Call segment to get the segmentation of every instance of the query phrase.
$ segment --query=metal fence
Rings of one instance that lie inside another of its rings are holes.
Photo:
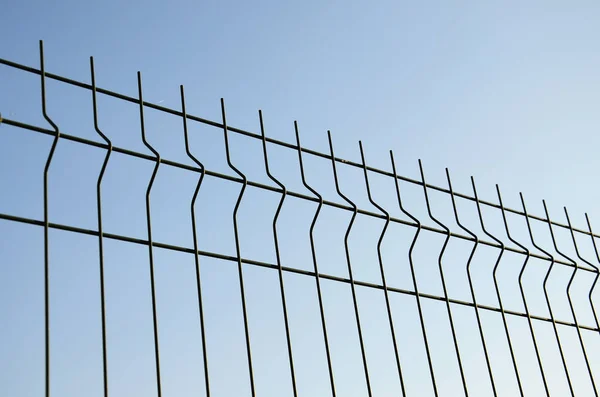
[[[573,227],[565,207],[565,222],[552,221],[544,201],[544,216],[530,215],[521,194],[521,209],[505,208],[497,185],[497,202],[479,199],[475,183],[471,177],[472,193],[455,193],[448,170],[446,187],[428,184],[419,161],[420,180],[399,175],[391,150],[387,171],[368,166],[360,143],[360,163],[336,157],[330,133],[328,154],[302,147],[297,123],[294,144],[266,137],[262,115],[259,111],[260,134],[228,126],[222,99],[220,121],[211,121],[187,113],[183,85],[180,91],[181,109],[172,109],[143,100],[141,76],[138,72],[138,97],[131,97],[95,86],[94,61],[90,59],[91,84],[45,72],[43,50],[40,42],[40,69],[1,59],[0,76],[9,70],[36,76],[41,83],[42,114],[49,127],[26,123],[4,114],[0,124],[0,135],[32,133],[52,142],[43,166],[43,219],[0,211],[0,218],[5,224],[20,223],[43,229],[43,275],[44,395],[50,395],[54,355],[61,355],[60,349],[50,351],[53,335],[62,332],[53,322],[51,232],[60,231],[93,237],[99,254],[88,254],[88,260],[98,265],[99,307],[85,309],[100,318],[101,332],[93,335],[101,352],[101,392],[104,396],[114,395],[110,373],[117,360],[111,360],[109,291],[105,288],[105,245],[111,241],[146,247],[151,306],[154,379],[151,386],[159,396],[170,394],[164,391],[164,367],[159,346],[160,298],[157,294],[157,250],[183,253],[194,260],[195,307],[199,329],[201,368],[196,368],[202,384],[200,395],[227,395],[214,379],[217,354],[211,354],[210,322],[205,313],[207,302],[203,263],[211,258],[237,265],[236,289],[240,299],[244,350],[236,352],[236,359],[244,361],[245,373],[233,373],[228,382],[243,382],[248,395],[268,395],[268,386],[258,387],[254,350],[265,328],[251,325],[253,313],[247,300],[248,270],[255,266],[276,273],[281,322],[277,331],[285,335],[285,390],[292,395],[306,395],[313,378],[299,374],[298,366],[310,366],[295,340],[303,331],[295,328],[288,300],[304,298],[286,288],[291,274],[311,279],[317,303],[309,310],[318,313],[319,346],[323,349],[321,373],[327,381],[317,393],[336,396],[355,395],[598,395],[594,374],[600,370],[600,327],[595,307],[599,257],[595,235],[586,214],[584,228]],[[54,222],[49,205],[50,177],[66,171],[55,164],[55,151],[65,142],[102,150],[103,158],[95,183],[96,228]],[[105,231],[103,220],[106,203],[103,179],[116,154],[153,166],[145,188],[145,237]],[[151,204],[156,176],[169,167],[194,176],[193,194],[171,190],[170,195],[186,200],[188,244],[160,242],[154,221],[158,211]],[[62,129],[47,109],[46,85],[49,80],[88,94],[97,139],[84,138]],[[210,238],[199,238],[199,230],[210,233],[210,223],[197,214],[199,197],[221,200],[221,193],[205,188],[207,179],[218,180],[236,189],[232,217],[218,224],[233,231],[234,255],[210,248]],[[147,153],[114,145],[103,127],[102,109],[96,102],[101,95],[138,106],[140,136]],[[164,158],[146,134],[145,112],[151,110],[179,118],[180,138],[182,134],[187,162]],[[268,218],[270,236],[255,237],[274,248],[274,261],[252,258],[244,248],[239,213],[247,206],[273,212]],[[204,166],[204,159],[191,148],[191,124],[204,126],[222,134],[228,172],[217,172]],[[353,327],[342,331],[353,335],[353,347],[331,348],[341,336],[328,328],[338,314],[327,308],[326,284],[350,287],[345,302],[351,305]],[[262,158],[248,160],[263,165],[268,180],[259,182],[248,177],[231,152],[232,137],[245,137],[261,146]],[[290,189],[276,171],[269,155],[274,149],[295,166],[305,191]],[[315,187],[305,165],[314,159],[327,161],[334,181],[328,196]],[[308,244],[288,250],[301,250],[309,266],[296,266],[289,262],[295,254],[284,254],[280,235],[286,230],[303,235]],[[358,347],[358,374],[353,380],[335,352]],[[365,335],[365,328],[370,328],[369,311],[383,310],[384,318],[376,326],[379,337]],[[247,199],[248,188],[277,196],[275,207],[257,200]],[[324,263],[334,261],[332,252],[342,252],[343,270],[323,272]],[[280,219],[285,207],[294,207],[293,203],[310,203],[310,210]],[[6,273],[12,264],[6,247],[0,251],[0,265]],[[3,196],[23,200],[9,186],[0,186]],[[343,221],[322,216],[324,208],[344,215]],[[379,301],[360,298],[365,290],[376,291]],[[384,360],[369,347],[379,344],[388,358]],[[323,245],[324,233],[337,235],[337,241]],[[257,278],[252,280],[262,289],[274,280]],[[366,245],[372,255],[365,260],[361,251]],[[375,273],[365,277],[366,260]],[[380,380],[383,366],[390,381]],[[347,180],[354,171],[351,183],[342,183],[342,173]],[[359,385],[350,392],[344,384]],[[23,148],[4,146],[10,152]],[[383,185],[391,195],[380,194]],[[3,319],[5,329],[11,320]]]

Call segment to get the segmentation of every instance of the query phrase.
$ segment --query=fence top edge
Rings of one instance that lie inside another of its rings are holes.
[[[45,71],[45,77],[54,80],[88,90],[93,90],[93,85]],[[420,186],[424,185],[422,181],[399,175],[395,175],[391,172],[366,165],[366,170],[385,176],[398,179],[405,182]],[[0,64],[34,74],[41,75],[41,70],[37,68],[0,58]],[[96,92],[132,103],[139,104],[139,99],[96,86]],[[143,101],[143,105],[149,108],[177,116],[183,117],[183,112],[146,101]],[[187,119],[222,129],[224,124],[187,113],[186,114]],[[506,207],[504,211],[548,224],[548,220],[542,217],[530,214],[526,214],[522,211]],[[227,126],[228,131],[255,139],[262,140],[262,135],[257,133],[234,127]],[[298,150],[297,145],[272,138],[265,137],[266,142],[294,150]],[[333,159],[331,155],[301,146],[300,150],[304,153],[329,160]],[[364,170],[365,166],[360,163],[334,156],[333,161]],[[450,189],[430,184],[425,184],[426,188],[450,195]],[[578,233],[600,239],[600,235],[578,228],[573,227],[572,230]],[[475,202],[475,197],[459,192],[453,192],[454,196],[467,200]],[[499,204],[479,199],[480,204],[497,209],[502,209]],[[570,225],[550,220],[549,224],[568,230]],[[11,121],[7,119],[2,120],[0,115],[0,121]]]

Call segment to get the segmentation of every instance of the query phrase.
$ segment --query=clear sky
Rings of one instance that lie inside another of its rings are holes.
[[[386,1],[298,2],[171,1],[40,2],[5,1],[0,26],[0,58],[39,68],[38,40],[45,40],[46,71],[89,83],[89,56],[94,56],[98,86],[137,97],[136,71],[143,72],[144,100],[180,110],[179,84],[185,85],[188,113],[220,122],[220,97],[225,99],[229,125],[259,133],[258,108],[263,110],[267,136],[294,143],[294,119],[299,123],[303,146],[328,153],[327,130],[331,130],[337,156],[360,162],[358,140],[362,140],[369,165],[390,171],[388,151],[393,148],[399,173],[420,180],[417,159],[422,159],[429,183],[447,187],[444,167],[451,169],[455,191],[472,194],[469,177],[476,177],[481,198],[496,202],[495,182],[501,186],[505,205],[521,210],[518,192],[524,192],[530,212],[543,217],[542,198],[556,220],[565,223],[563,206],[567,206],[575,226],[586,229],[584,211],[600,231],[597,178],[600,116],[600,4],[594,1],[414,2]],[[101,356],[99,351],[98,238],[55,231],[51,233],[52,330],[52,385],[54,396],[102,395]],[[0,387],[15,396],[43,395],[43,228],[0,220]],[[111,241],[106,243],[109,379],[112,396],[155,394],[147,247]],[[203,379],[192,255],[155,249],[164,395],[203,395]],[[208,350],[215,396],[248,395],[248,385],[236,263],[201,257],[205,271]],[[277,271],[245,266],[257,389],[260,396],[291,395]],[[42,219],[42,171],[52,138],[0,124],[0,213]],[[50,175],[50,220],[96,230],[95,188],[105,151],[60,141]],[[318,396],[330,393],[313,277],[285,275],[300,395]],[[153,163],[115,154],[110,160],[103,189],[105,231],[146,239],[144,196]],[[349,287],[323,282],[330,333],[339,396],[366,396]],[[152,223],[154,240],[192,247],[189,205],[198,174],[161,166],[153,192]],[[240,185],[208,177],[199,197],[198,226],[201,249],[235,256],[230,216]],[[382,293],[360,289],[375,396],[400,395]],[[242,257],[275,263],[271,226],[279,195],[248,188],[239,214]],[[394,294],[395,316],[410,395],[431,393],[414,298]],[[0,112],[4,118],[47,127],[40,109],[39,77],[0,65]],[[90,92],[48,80],[48,112],[64,133],[99,140],[93,128]],[[307,235],[315,204],[288,199],[280,216],[282,261],[291,267],[313,269]],[[443,395],[462,395],[444,304],[437,302],[425,308]],[[117,146],[149,153],[141,144],[137,106],[99,97],[99,125]],[[348,277],[342,241],[349,213],[327,208],[315,233],[322,272]],[[359,216],[350,246],[357,279],[381,283],[375,248],[383,223]],[[456,309],[473,396],[491,392],[479,344],[473,309]],[[165,158],[192,164],[185,156],[181,119],[147,110],[147,136]],[[414,228],[391,226],[383,250],[390,285],[412,290],[406,255]],[[222,131],[190,122],[191,145],[209,170],[231,173],[225,161]],[[231,159],[252,180],[266,183],[260,141],[231,135]],[[443,239],[438,235],[424,236],[417,248],[423,292],[441,294],[436,258]],[[489,315],[489,337],[498,353],[496,373],[505,395],[517,395],[499,315]],[[292,190],[309,194],[301,185],[295,152],[269,145],[272,171]],[[471,246],[452,242],[446,259],[461,269],[447,278],[453,298],[470,300],[463,268]],[[308,180],[329,199],[337,201],[327,161],[307,158]],[[340,169],[341,188],[363,207],[376,212],[368,203],[360,169]],[[479,293],[484,304],[497,305],[490,274],[497,252],[491,249],[476,259],[483,267]],[[523,257],[507,256],[507,303],[523,311],[515,281]],[[401,217],[389,179],[372,176],[377,198],[394,216]],[[543,392],[529,342],[523,342],[522,373],[533,371],[526,387],[534,396]],[[532,308],[547,317],[540,286],[547,264],[530,272]],[[554,346],[546,359],[556,395],[567,395]],[[428,225],[421,189],[404,187],[411,207]],[[448,196],[432,194],[432,203],[444,222],[454,222]],[[571,358],[581,396],[591,392],[580,357]],[[576,279],[582,307],[591,278]],[[557,270],[555,288],[564,290],[570,272]],[[546,249],[552,249],[547,228],[534,224]],[[475,206],[464,204],[465,219],[476,228]],[[527,322],[514,322],[514,332],[528,339]],[[522,218],[514,235],[530,246]],[[571,322],[565,298],[556,302],[557,311]],[[554,336],[546,323],[539,332],[550,347]],[[576,333],[566,329],[565,343],[577,350]],[[491,218],[492,229],[503,233],[498,210]],[[600,354],[600,343],[588,335],[590,350]],[[586,240],[582,251],[593,261],[592,245]],[[584,323],[593,324],[588,307],[580,313]],[[563,229],[559,237],[568,245],[569,237]],[[575,256],[572,244],[563,250]]]

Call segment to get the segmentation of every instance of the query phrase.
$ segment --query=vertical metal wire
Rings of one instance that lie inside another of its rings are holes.
[[[47,158],[44,170],[44,183],[43,188],[44,200],[44,297],[45,313],[44,317],[45,321],[45,391],[46,397],[50,397],[50,338],[49,319],[50,315],[49,306],[49,223],[48,200],[48,173],[58,141],[60,137],[60,132],[58,127],[47,114],[46,107],[46,98],[45,75],[44,56],[43,41],[40,40],[39,45],[41,80],[41,93],[42,111],[44,119],[51,125],[54,132],[54,139]]]
[[[475,182],[472,176],[471,180],[479,217],[481,227],[483,232],[490,238],[500,245],[500,252],[496,260],[493,271],[493,277],[494,285],[501,313],[505,332],[514,370],[520,394],[523,397],[524,395],[517,364],[507,323],[506,317],[497,281],[497,271],[506,247],[502,241],[488,232],[485,226],[481,210],[481,206],[478,197]]]
[[[420,322],[423,339],[427,357],[430,375],[435,396],[438,397],[438,393],[429,345],[426,332],[423,314],[414,265],[413,258],[412,258],[415,245],[421,230],[421,222],[404,208],[402,201],[399,187],[398,176],[396,169],[393,153],[390,149],[390,156],[398,202],[400,210],[414,222],[417,224],[417,229],[410,246],[408,256],[412,279]]]
[[[550,302],[547,289],[547,283],[555,262],[554,256],[535,243],[528,214],[522,192],[520,196],[525,217],[532,245],[537,249],[545,254],[550,259],[550,264],[545,276],[543,283],[543,287],[546,303],[550,316],[557,344],[563,367],[571,395],[574,397],[574,391],[563,350],[562,344],[559,335],[555,319]],[[546,221],[550,222],[549,217]]]
[[[271,173],[269,167],[266,140],[263,121],[262,112],[263,111],[259,110],[259,116],[266,173],[270,179],[282,189],[282,195],[275,213],[272,225],[276,258],[278,269],[279,280],[282,305],[285,329],[288,354],[292,387],[294,396],[297,397],[297,390],[293,359],[291,340],[288,317],[287,307],[284,288],[284,282],[283,271],[280,257],[278,237],[276,224],[281,210],[286,197],[287,191],[286,187],[276,178]]]
[[[455,352],[458,364],[465,396],[468,396],[468,390],[465,377],[457,338],[450,303],[447,292],[442,262],[442,259],[450,239],[450,231],[448,227],[441,222],[432,214],[423,167],[420,158],[418,162],[422,181],[426,205],[429,216],[433,221],[445,231],[446,236],[438,258],[438,263],[443,292],[443,296],[445,301],[454,345]]]
[[[152,188],[160,163],[160,154],[156,151],[154,147],[147,142],[145,133],[144,114],[144,106],[142,88],[142,81],[141,72],[138,71],[137,75],[138,83],[138,88],[140,111],[140,121],[142,140],[144,144],[155,156],[155,164],[152,175],[149,181],[145,196],[146,204],[147,227],[150,271],[151,292],[153,321],[153,333],[155,356],[156,378],[158,397],[162,397],[162,392],[160,370],[159,343],[158,338],[158,329],[156,303],[153,246],[151,222],[151,215],[150,196]]]
[[[578,270],[580,269],[580,265],[576,261],[569,257],[565,255],[556,249],[556,251],[568,260],[572,262],[575,267],[575,269],[572,274],[567,287],[567,295],[572,314],[576,328],[582,352],[586,365],[590,379],[592,385],[596,396],[598,395],[594,378],[590,364],[588,358],[585,346],[579,325],[574,307],[572,303],[572,299],[570,294],[573,281],[576,275]],[[566,216],[568,225],[574,242],[577,255],[579,256],[573,233],[573,231],[569,216],[566,207],[564,207],[565,216]]]
[[[303,184],[319,201],[309,231],[309,235],[314,272],[316,285],[323,336],[327,361],[331,392],[332,396],[336,397],[336,393],[334,377],[327,330],[321,289],[320,278],[319,274],[314,241],[314,229],[323,204],[323,196],[308,184],[305,177],[302,154],[302,148],[300,142],[299,132],[297,123],[295,120],[294,124],[300,171]]]
[[[406,396],[404,381],[401,368],[400,357],[397,342],[390,301],[389,297],[389,293],[386,280],[381,251],[381,246],[390,222],[390,214],[381,206],[373,200],[371,192],[367,169],[362,142],[359,140],[359,145],[365,180],[365,182],[368,198],[371,204],[377,208],[387,218],[377,244],[377,253],[385,299],[388,318],[395,357],[402,395],[402,396]]]
[[[506,233],[509,240],[523,250],[526,254],[525,258],[520,270],[518,280],[520,292],[525,311],[536,356],[546,395],[549,397],[550,395],[546,378],[534,330],[528,306],[523,288],[522,280],[524,272],[531,256],[528,248],[517,241],[511,236],[508,224],[500,190],[498,185],[496,183],[496,188]]]
[[[205,329],[200,270],[200,266],[198,250],[198,243],[196,226],[195,205],[201,186],[205,176],[205,166],[191,152],[189,144],[187,122],[187,117],[184,88],[181,84],[180,89],[182,111],[182,115],[184,135],[186,153],[191,160],[200,168],[200,175],[191,202],[190,207],[192,231],[194,248],[196,284],[201,335],[204,373],[206,396],[210,397],[210,388],[206,339]]]
[[[108,379],[107,356],[106,329],[105,291],[104,270],[103,228],[102,223],[101,187],[104,174],[110,157],[112,152],[112,142],[100,129],[98,123],[97,101],[95,73],[93,57],[90,57],[90,66],[92,89],[93,117],[95,131],[106,143],[108,147],[100,173],[97,182],[97,204],[99,243],[99,264],[100,286],[101,312],[102,351],[103,367],[103,379],[104,397],[108,397]]]
[[[356,293],[350,257],[348,241],[349,236],[357,214],[357,205],[341,192],[338,179],[336,163],[330,131],[328,131],[328,138],[334,178],[335,187],[338,194],[342,199],[352,207],[353,211],[352,216],[347,228],[344,238],[344,244],[352,296],[356,323],[361,351],[363,365],[367,389],[369,397],[372,397],[372,393],[364,343]]]
[[[446,174],[451,198],[456,222],[459,227],[474,239],[474,244],[467,261],[466,266],[466,270],[472,299],[476,316],[479,332],[487,367],[493,393],[495,397],[497,397],[497,392],[494,379],[489,356],[485,339],[484,337],[483,328],[481,321],[471,275],[471,264],[479,242],[478,236],[462,224],[459,218],[455,197],[452,186],[449,170],[446,167]]]
[[[590,379],[595,395],[598,396],[590,365],[588,360],[586,351],[577,319],[570,294],[571,287],[579,266],[576,261],[566,255],[558,248],[548,210],[544,199],[543,203],[547,218],[553,245],[556,252],[565,259],[573,264],[574,270],[567,285],[566,292],[568,301],[575,325],[578,337]],[[567,221],[568,219],[568,213],[567,215]]]
[[[221,108],[225,145],[227,164],[242,180],[242,186],[233,211],[233,218],[234,236],[236,249],[236,253],[238,261],[238,271],[244,326],[247,352],[247,356],[251,393],[252,397],[256,396],[252,362],[251,350],[248,321],[244,288],[243,271],[242,264],[237,219],[237,213],[247,185],[247,178],[241,171],[232,164],[230,156],[228,136],[228,131],[226,119],[225,107],[223,98],[221,98]]]
[[[596,266],[596,276],[592,284],[588,297],[592,310],[597,328],[600,330],[600,326],[598,318],[592,298],[592,295],[597,284],[598,279],[600,274]],[[585,216],[593,246],[597,261],[600,263],[600,255],[598,251],[592,229],[591,224],[589,220],[588,214],[586,212]]]

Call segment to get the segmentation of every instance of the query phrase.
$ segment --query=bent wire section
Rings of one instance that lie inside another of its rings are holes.
[[[594,269],[595,277],[588,294],[588,298],[593,316],[597,326],[598,326],[598,321],[592,299],[592,295],[598,279],[599,275],[599,268],[581,256],[577,243],[574,231],[566,208],[564,208],[566,217],[576,254],[579,259],[583,262],[589,266]],[[589,225],[589,220],[586,213],[586,220],[588,223],[588,227],[592,228]],[[596,241],[592,240],[594,247],[595,249],[595,242]]]
[[[372,392],[370,378],[369,374],[361,324],[359,313],[357,298],[349,250],[348,239],[357,214],[357,205],[341,192],[339,184],[336,163],[330,131],[328,131],[328,138],[330,150],[331,162],[333,173],[335,186],[337,194],[354,209],[344,237],[344,244],[352,297],[357,328],[360,346],[367,390],[369,397],[372,397]]]
[[[491,386],[494,396],[497,397],[497,392],[486,342],[484,336],[482,323],[477,305],[477,301],[473,284],[471,272],[471,266],[473,258],[478,246],[479,242],[478,236],[460,222],[455,197],[448,168],[446,168],[446,173],[455,219],[458,226],[470,236],[474,239],[474,244],[467,260],[466,267],[467,276],[472,300],[475,306],[474,308],[476,316],[480,338],[481,341]]]
[[[44,297],[45,345],[45,391],[46,397],[50,397],[50,314],[49,301],[50,297],[49,284],[49,222],[48,199],[48,175],[51,164],[60,136],[60,132],[58,127],[49,116],[46,109],[46,89],[45,78],[46,76],[44,62],[44,52],[43,41],[40,40],[39,47],[41,78],[41,91],[42,111],[44,119],[51,125],[54,132],[54,138],[45,164],[43,178],[43,196],[44,218]]]
[[[314,229],[323,204],[323,197],[311,186],[307,183],[305,175],[299,131],[297,122],[295,120],[294,125],[300,172],[303,185],[307,189],[318,199],[318,204],[313,217],[309,231],[309,235],[315,280],[318,298],[322,330],[327,361],[331,392],[333,397],[336,397],[336,391],[328,335],[326,324],[321,287],[320,277],[316,255],[314,236]]]
[[[422,228],[421,222],[418,219],[405,209],[401,197],[398,178],[393,153],[390,149],[390,157],[394,179],[398,203],[400,210],[414,222],[417,226],[416,231],[410,246],[408,255],[411,274],[413,284],[421,328],[428,364],[434,395],[438,397],[438,390],[435,377],[429,344],[426,331],[421,302],[413,259],[413,251]]]
[[[406,395],[404,380],[401,367],[400,358],[396,335],[389,295],[385,274],[381,250],[382,243],[390,222],[390,214],[381,206],[373,200],[369,182],[368,173],[362,142],[359,140],[359,145],[364,174],[365,183],[369,202],[385,215],[386,220],[377,244],[377,253],[385,299],[388,318],[393,346],[400,385],[403,397]]]
[[[247,178],[239,169],[235,167],[231,161],[229,148],[228,131],[224,101],[221,97],[221,108],[226,157],[228,166],[242,179],[243,183],[233,211],[233,219],[234,237],[237,257],[239,282],[245,335],[247,356],[251,395],[256,397],[252,359],[247,311],[244,286],[243,269],[241,258],[240,242],[237,219],[237,215],[247,184]]]
[[[545,201],[543,201],[545,213],[549,221],[548,224],[553,245],[556,252],[565,259],[571,262],[574,267],[574,269],[567,285],[566,292],[567,298],[576,328],[578,337],[590,379],[595,395],[598,396],[593,376],[585,347],[574,308],[570,294],[573,281],[579,268],[578,263],[558,249],[558,244],[556,240],[549,214]]]
[[[187,117],[184,87],[182,84],[180,90],[184,136],[186,155],[200,168],[200,175],[194,192],[191,200],[190,207],[192,231],[194,251],[196,284],[201,335],[204,375],[206,397],[210,397],[210,387],[208,367],[207,347],[205,331],[203,301],[202,297],[201,276],[198,249],[198,243],[196,223],[195,206],[196,202],[206,171],[204,165],[192,154],[189,143]]]
[[[549,300],[547,284],[554,265],[554,256],[540,246],[535,242],[530,222],[527,216],[527,211],[524,198],[521,192],[520,196],[524,212],[526,215],[527,226],[531,242],[534,247],[546,255],[550,259],[550,264],[543,281],[543,288],[546,304],[551,320],[555,337],[559,351],[559,353],[571,396],[575,396],[572,383],[567,364],[564,354],[562,341],[561,342],[554,314]]]
[[[102,182],[108,162],[112,152],[112,141],[100,130],[98,122],[97,99],[95,73],[93,57],[90,57],[90,68],[92,88],[93,120],[94,124],[94,128],[98,135],[104,140],[108,147],[97,182],[97,206],[98,224],[99,264],[100,288],[101,312],[102,357],[103,363],[103,383],[104,397],[108,397],[108,372],[107,353],[106,330],[105,288],[104,271],[104,253],[103,236],[102,213],[101,190]]]
[[[153,249],[151,219],[151,204],[150,197],[152,188],[160,165],[161,159],[159,152],[151,145],[147,141],[145,132],[144,111],[144,105],[142,89],[142,81],[141,72],[137,73],[139,101],[140,123],[142,140],[144,145],[152,152],[155,157],[155,165],[150,179],[148,185],[145,198],[146,202],[147,230],[148,239],[151,291],[153,322],[153,333],[155,353],[156,380],[158,397],[162,396],[159,347],[157,311],[156,306],[155,277]]]
[[[262,138],[263,154],[266,172],[268,177],[283,191],[275,213],[272,225],[274,243],[277,263],[283,314],[290,371],[291,380],[293,393],[295,397],[298,395],[296,381],[293,359],[290,330],[289,325],[287,307],[284,286],[284,279],[279,249],[279,242],[277,232],[277,222],[284,202],[286,197],[287,191],[286,187],[276,178],[272,174],[269,168],[267,146],[262,115],[262,111],[259,109],[259,114],[260,126]]]
[[[442,260],[450,238],[450,229],[435,217],[432,212],[423,168],[421,160],[418,161],[426,205],[429,217],[446,232],[446,236],[438,258],[439,272],[443,290],[443,296],[445,301],[453,340],[455,353],[459,368],[463,389],[465,396],[468,396],[468,390],[461,357],[454,323],[444,275]]]
[[[589,361],[584,341],[579,327],[577,318],[570,294],[571,288],[577,272],[580,268],[580,265],[576,261],[569,257],[567,258],[573,261],[575,268],[569,282],[567,289],[567,294],[573,317],[577,330],[577,332],[589,376],[595,395],[598,396],[598,393],[591,367]],[[581,257],[578,248],[568,213],[567,208],[563,207],[572,238],[577,257],[584,262],[594,268],[596,267]]]
[[[503,242],[495,236],[493,235],[486,229],[477,192],[474,178],[471,176],[471,181],[481,227],[483,232],[500,246],[500,251],[494,265],[493,272],[493,278],[495,290],[502,317],[506,337],[510,353],[514,371],[520,395],[524,396],[522,385],[515,356],[512,342],[508,326],[505,312],[497,280],[497,271],[505,250],[505,246]]]
[[[588,298],[593,313],[596,326],[600,331],[600,326],[597,314],[592,298],[593,293],[597,285],[597,282],[600,275],[600,272],[598,272],[598,267],[596,267],[597,272],[589,293]],[[588,214],[586,212],[585,216],[587,225],[589,230],[591,234],[591,239],[597,261],[598,261],[600,265],[600,255],[596,244]]]
[[[533,327],[529,309],[522,284],[523,276],[530,258],[530,251],[527,247],[520,243],[511,236],[499,186],[496,184],[496,188],[506,233],[509,240],[527,253],[520,270],[518,278],[519,289],[524,307],[535,352],[539,369],[542,379],[546,395],[549,397],[550,394],[539,350],[537,341]]]

